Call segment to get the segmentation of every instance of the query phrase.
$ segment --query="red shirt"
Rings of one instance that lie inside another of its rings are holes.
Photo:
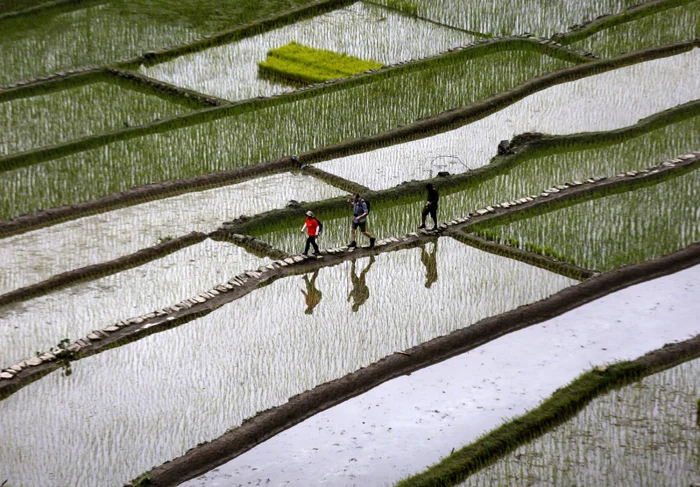
[[[307,230],[308,235],[314,237],[312,236],[317,236],[318,232],[319,223],[317,219],[314,217],[307,217],[305,223]]]

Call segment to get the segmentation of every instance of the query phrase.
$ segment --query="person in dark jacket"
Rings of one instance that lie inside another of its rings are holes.
[[[369,209],[367,202],[361,198],[360,194],[355,193],[353,199],[349,200],[348,204],[353,207],[353,218],[351,230],[352,239],[348,247],[356,247],[356,230],[359,226],[361,232],[370,239],[370,247],[374,247],[376,239],[371,233],[367,231],[366,225]]]
[[[437,219],[437,214],[439,195],[437,191],[432,184],[428,183],[425,187],[428,192],[426,204],[422,212],[422,224],[418,227],[424,230],[427,216],[430,215],[433,221],[434,225],[433,229],[437,229],[438,224]]]

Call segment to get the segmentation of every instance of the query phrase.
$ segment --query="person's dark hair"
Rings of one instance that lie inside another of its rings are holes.
[[[359,193],[355,193],[354,195],[354,199],[357,200],[361,198],[360,194]]]
[[[426,184],[425,188],[428,190],[433,190],[434,188],[432,184],[431,183],[427,183],[429,184]]]

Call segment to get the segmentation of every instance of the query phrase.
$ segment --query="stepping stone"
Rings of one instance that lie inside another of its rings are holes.
[[[671,162],[667,161],[663,161],[661,165],[665,167],[672,167],[676,166]]]
[[[500,204],[501,207],[505,209],[509,208],[511,206],[510,203],[506,202],[504,202]]]
[[[528,202],[530,202],[534,201],[534,198],[533,197],[527,197],[524,199]]]
[[[212,289],[208,291],[209,293],[210,294],[214,296],[220,295],[220,292],[215,289]]]
[[[110,326],[104,329],[109,332],[114,332],[119,331],[119,327],[115,326]]]
[[[8,368],[11,371],[15,373],[15,374],[19,372],[24,368],[17,364],[15,364]]]
[[[593,179],[589,179],[591,178],[587,179],[584,181],[590,184],[595,183],[595,180]]]
[[[167,315],[169,313],[164,310],[165,309],[161,309],[152,314],[154,315],[149,317],[150,318],[152,318],[158,316],[158,317]]]
[[[305,260],[304,257],[299,256],[295,256],[292,258],[295,263],[299,263],[304,261]]]
[[[625,173],[627,174],[625,175],[630,176],[636,176],[637,172],[635,171],[629,171]]]
[[[79,344],[81,348],[84,347],[86,347],[90,345],[90,342],[85,340],[81,338],[82,339],[77,340],[77,342],[75,343]]]
[[[503,206],[500,204],[499,204],[492,205],[496,208],[500,208]]]
[[[578,180],[574,180],[572,184],[576,186],[579,186],[583,184],[584,183]]]
[[[485,209],[480,209],[475,212],[479,215],[484,215],[489,212]]]
[[[37,357],[27,360],[27,365],[32,366],[36,366],[41,365],[42,361]]]
[[[39,357],[42,361],[43,362],[47,362],[52,361],[56,359],[56,357],[53,353],[49,352],[47,352]]]
[[[3,379],[8,380],[13,378],[14,376],[15,375],[9,372],[1,372],[0,375],[0,379]]]
[[[206,299],[200,296],[197,296],[193,299],[198,303],[205,303],[206,301]]]
[[[121,321],[117,323],[116,322],[116,326],[121,327],[119,328],[125,327],[130,325],[125,321]]]
[[[606,177],[599,176],[601,177],[594,177],[592,178],[594,181],[595,182],[601,181],[606,179]]]
[[[543,193],[539,196],[546,197],[550,196],[549,195],[549,193]]]
[[[617,177],[624,177],[625,175],[625,173],[620,173],[615,176]]]
[[[74,343],[72,344],[67,346],[66,349],[67,351],[72,352],[74,353],[79,351],[81,347],[81,346],[76,343]]]
[[[154,317],[157,316],[157,312],[153,312],[143,316],[145,319],[149,319]]]
[[[93,341],[97,341],[102,339],[102,337],[98,335],[99,334],[92,332],[94,333],[89,333],[87,336],[87,338]]]
[[[189,299],[187,300],[185,300],[179,303],[178,302],[178,306],[182,306],[187,309],[191,308],[192,306],[192,304]]]
[[[684,155],[678,156],[678,159],[684,160],[688,160],[696,158],[694,154],[686,154]]]
[[[642,169],[637,172],[640,173],[645,174],[651,172],[647,169]]]
[[[556,189],[563,190],[568,189],[568,186],[566,185],[555,185]]]
[[[284,263],[285,262],[288,264],[294,264],[295,262],[291,257],[289,258],[284,259]]]
[[[267,269],[274,270],[276,267],[272,264],[270,264],[266,266]]]
[[[548,193],[557,193],[561,191],[554,187],[550,188],[543,190]]]
[[[493,213],[491,212],[495,212],[495,209],[491,206],[487,206],[486,209],[487,211]]]

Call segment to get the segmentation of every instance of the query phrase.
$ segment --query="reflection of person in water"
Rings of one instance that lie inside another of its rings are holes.
[[[435,240],[433,245],[434,245],[432,252],[429,254],[426,250],[426,246],[424,245],[421,246],[421,261],[424,265],[426,269],[426,280],[425,287],[429,288],[438,280],[437,263],[436,256],[437,254],[438,242],[439,241]]]
[[[347,299],[349,302],[351,298],[355,301],[352,306],[352,311],[357,312],[360,306],[366,302],[369,297],[369,289],[366,283],[366,276],[370,268],[375,260],[374,256],[370,256],[369,263],[365,269],[361,272],[359,278],[356,274],[356,261],[353,259],[351,266],[351,278],[353,287]]]
[[[310,281],[307,274],[302,278],[305,282],[307,289],[306,291],[301,291],[305,297],[307,309],[305,311],[306,314],[312,314],[313,310],[319,303],[322,297],[322,292],[315,287],[315,282],[318,276],[319,270],[320,269],[316,269],[313,274]]]

